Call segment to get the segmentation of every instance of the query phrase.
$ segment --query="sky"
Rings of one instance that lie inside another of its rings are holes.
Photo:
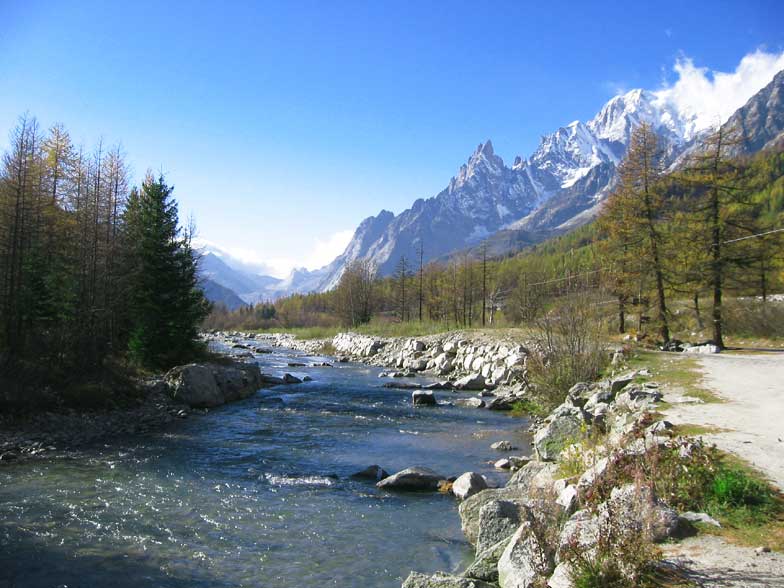
[[[201,238],[247,261],[265,263],[268,271],[282,277],[292,266],[320,267],[340,253],[361,220],[384,209],[399,213],[419,198],[438,194],[479,143],[489,138],[505,161],[532,153],[542,135],[578,119],[589,120],[612,95],[637,87],[668,92],[684,104],[712,99],[720,110],[727,95],[742,95],[742,87],[784,65],[784,5],[783,1],[531,2],[395,1],[151,2],[0,0],[0,148],[20,115],[28,111],[45,126],[62,121],[76,141],[90,147],[99,140],[123,146],[137,183],[148,169],[162,171],[174,186],[182,216],[193,216]]]

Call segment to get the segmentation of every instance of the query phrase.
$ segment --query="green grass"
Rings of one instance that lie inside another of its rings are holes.
[[[674,436],[688,436],[695,437],[725,432],[728,430],[717,427],[696,424],[686,423],[674,425],[671,431]]]
[[[651,378],[670,391],[677,390],[681,391],[683,395],[694,397],[699,399],[706,403],[724,402],[723,400],[704,386],[702,382],[702,375],[699,369],[697,359],[693,357],[682,354],[640,350],[633,355],[628,362],[629,366],[635,369],[649,368],[652,374]]]

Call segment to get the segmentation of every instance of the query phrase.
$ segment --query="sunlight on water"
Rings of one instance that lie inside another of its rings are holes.
[[[453,407],[412,409],[409,392],[381,388],[375,369],[347,364],[338,368],[297,368],[297,374],[310,374],[315,381],[293,387],[264,390],[252,398],[179,422],[159,433],[76,451],[62,459],[27,463],[0,468],[0,587],[87,586],[155,586],[386,587],[399,586],[409,571],[455,570],[471,555],[462,535],[455,502],[449,497],[429,494],[394,494],[378,491],[372,483],[353,480],[349,475],[375,462],[391,472],[416,464],[430,467],[448,476],[475,469],[499,484],[505,479],[486,462],[498,456],[488,448],[492,440],[511,439],[525,452],[529,446],[520,431],[523,423],[504,414]],[[262,358],[267,372],[286,364],[288,357],[278,354]],[[442,392],[439,397],[452,400],[453,393]]]

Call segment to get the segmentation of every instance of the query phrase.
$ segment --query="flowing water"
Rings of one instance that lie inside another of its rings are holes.
[[[353,364],[300,368],[286,368],[295,352],[282,350],[258,358],[264,372],[311,375],[313,382],[264,390],[249,398],[172,424],[154,434],[109,442],[46,460],[27,462],[0,468],[0,587],[209,587],[248,586],[294,588],[337,586],[344,588],[398,587],[409,571],[455,570],[468,561],[472,552],[462,536],[456,505],[452,497],[436,494],[392,493],[376,489],[372,482],[352,480],[349,475],[374,463],[391,472],[414,465],[427,466],[449,477],[471,469],[486,474],[491,482],[502,484],[505,478],[485,462],[500,456],[489,449],[490,442],[509,438],[525,452],[529,449],[521,421],[503,413],[450,406],[412,409],[409,391],[380,388],[379,369]],[[455,400],[460,394],[439,392],[439,400]],[[298,356],[297,361],[310,363],[328,358]]]

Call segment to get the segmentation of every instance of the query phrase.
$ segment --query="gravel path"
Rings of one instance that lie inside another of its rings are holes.
[[[676,424],[694,424],[721,428],[722,432],[703,436],[707,441],[715,444],[720,448],[743,457],[766,475],[780,488],[784,488],[784,374],[784,355],[742,355],[722,354],[700,358],[704,385],[722,398],[725,402],[702,404],[677,404],[666,411],[667,419]],[[664,548],[667,559],[688,570],[688,577],[699,586],[718,588],[737,588],[784,587],[784,555],[780,553],[757,553],[754,548],[732,545],[717,536],[699,535]]]
[[[767,475],[780,489],[784,489],[784,354],[754,355],[719,354],[700,358],[705,385],[726,401],[721,403],[695,404],[680,404],[666,411],[667,419],[676,424],[687,423],[716,427],[725,431],[716,434],[704,435],[705,439],[722,449],[741,456]]]
[[[784,586],[784,555],[775,552],[757,553],[754,548],[731,545],[716,536],[700,535],[678,543],[663,546],[663,550],[668,561],[675,564],[684,571],[686,576],[698,586],[714,588],[768,588]]]

